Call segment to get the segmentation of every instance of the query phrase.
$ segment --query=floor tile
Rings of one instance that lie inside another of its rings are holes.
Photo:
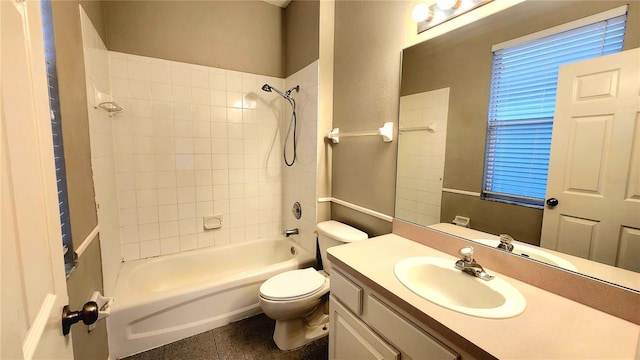
[[[272,339],[275,322],[263,314],[260,314],[228,325],[145,352],[123,359],[124,360],[252,360],[328,360],[328,337],[326,336],[298,349],[287,351],[279,350]]]

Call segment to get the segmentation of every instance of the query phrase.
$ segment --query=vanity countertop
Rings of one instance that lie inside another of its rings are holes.
[[[485,319],[462,314],[436,305],[410,291],[395,277],[393,269],[396,263],[404,258],[416,256],[433,256],[451,259],[453,265],[457,258],[394,234],[388,234],[361,241],[339,246],[328,249],[331,260],[341,267],[346,267],[347,272],[379,292],[394,294],[391,301],[413,314],[419,314],[440,324],[497,358],[504,359],[585,359],[589,358],[610,359],[635,359],[640,345],[640,326],[493,271],[488,267],[487,272],[500,276],[518,289],[527,300],[526,310],[518,316],[506,319]],[[482,258],[476,258],[481,265]]]

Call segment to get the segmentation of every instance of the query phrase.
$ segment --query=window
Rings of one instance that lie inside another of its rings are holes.
[[[56,58],[54,38],[51,0],[41,2],[46,67],[53,140],[56,173],[59,203],[60,219],[62,234],[62,244],[64,252],[65,269],[67,276],[75,265],[75,254],[72,243],[66,179],[66,172],[63,149],[62,133],[61,126],[60,107],[56,66]]]
[[[626,20],[626,6],[607,12],[494,46],[484,173],[483,198],[539,207],[543,205],[545,196],[559,66],[575,62],[622,51]]]

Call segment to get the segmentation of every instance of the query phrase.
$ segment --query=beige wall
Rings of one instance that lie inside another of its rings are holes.
[[[335,20],[334,97],[333,127],[339,127],[341,132],[373,130],[382,126],[384,122],[391,121],[398,127],[400,53],[404,45],[406,23],[411,18],[405,18],[410,2],[372,1],[341,1],[336,1]],[[389,215],[393,215],[394,207],[397,142],[385,143],[378,137],[348,138],[333,146],[332,187],[333,197]],[[337,205],[332,205],[332,218],[355,225],[372,235],[391,232],[391,224]]]
[[[402,85],[401,94],[405,95],[447,87],[451,88],[444,183],[444,187],[475,192],[481,192],[482,184],[492,55],[489,49],[495,44],[626,4],[620,1],[589,1],[576,8],[575,2],[555,2],[527,1],[490,17],[410,48],[404,51]],[[520,240],[539,245],[542,211],[520,206],[481,200],[476,197],[452,194],[444,194],[442,204],[441,220],[450,221],[457,215],[470,216],[473,228],[492,233],[508,233]],[[625,41],[625,49],[639,47],[640,2],[630,3],[629,15]]]
[[[105,34],[104,29],[101,1],[53,1],[52,5],[61,113],[61,117],[71,222],[71,229],[74,246],[76,250],[96,226],[97,220],[90,154],[89,133],[83,52],[79,11],[78,5],[82,4],[103,39]],[[72,310],[79,310],[90,297],[93,291],[102,291],[102,273],[99,240],[94,240],[79,259],[78,267],[71,273],[67,283],[70,306]],[[107,359],[108,355],[106,327],[104,321],[92,332],[87,334],[87,327],[82,324],[72,327],[74,358],[79,359]]]
[[[74,245],[76,249],[97,224],[97,217],[95,205],[90,153],[89,130],[85,81],[85,74],[79,10],[80,3],[91,18],[102,37],[104,37],[104,31],[101,2],[95,1],[80,2],[76,1],[53,1],[52,6],[54,22],[54,30],[61,113],[61,118],[68,190],[72,237],[74,241]]]
[[[75,311],[81,309],[85,302],[89,300],[94,291],[101,291],[102,275],[100,248],[100,242],[97,238],[90,245],[83,254],[77,267],[72,273],[67,282],[67,286],[69,295],[69,305],[71,309]],[[81,322],[71,327],[71,332],[73,340],[73,350],[75,359],[87,359],[106,360],[109,354],[108,349],[106,325],[106,320],[101,320],[92,332],[88,332],[88,327]]]
[[[286,36],[286,55],[285,59],[286,69],[286,77],[290,76],[319,58],[319,41],[320,1],[316,0],[293,0],[286,8],[284,14],[284,20]]]
[[[108,1],[104,3],[107,38],[106,45],[109,50],[252,73],[280,77],[285,77],[284,55],[285,53],[283,24],[284,10],[276,6],[260,1]]]

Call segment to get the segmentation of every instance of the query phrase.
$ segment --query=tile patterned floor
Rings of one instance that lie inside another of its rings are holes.
[[[328,337],[324,337],[296,350],[284,351],[278,349],[272,339],[275,322],[264,315],[260,314],[234,323],[142,353],[125,358],[122,360],[248,360],[252,359],[267,360],[328,360]]]

